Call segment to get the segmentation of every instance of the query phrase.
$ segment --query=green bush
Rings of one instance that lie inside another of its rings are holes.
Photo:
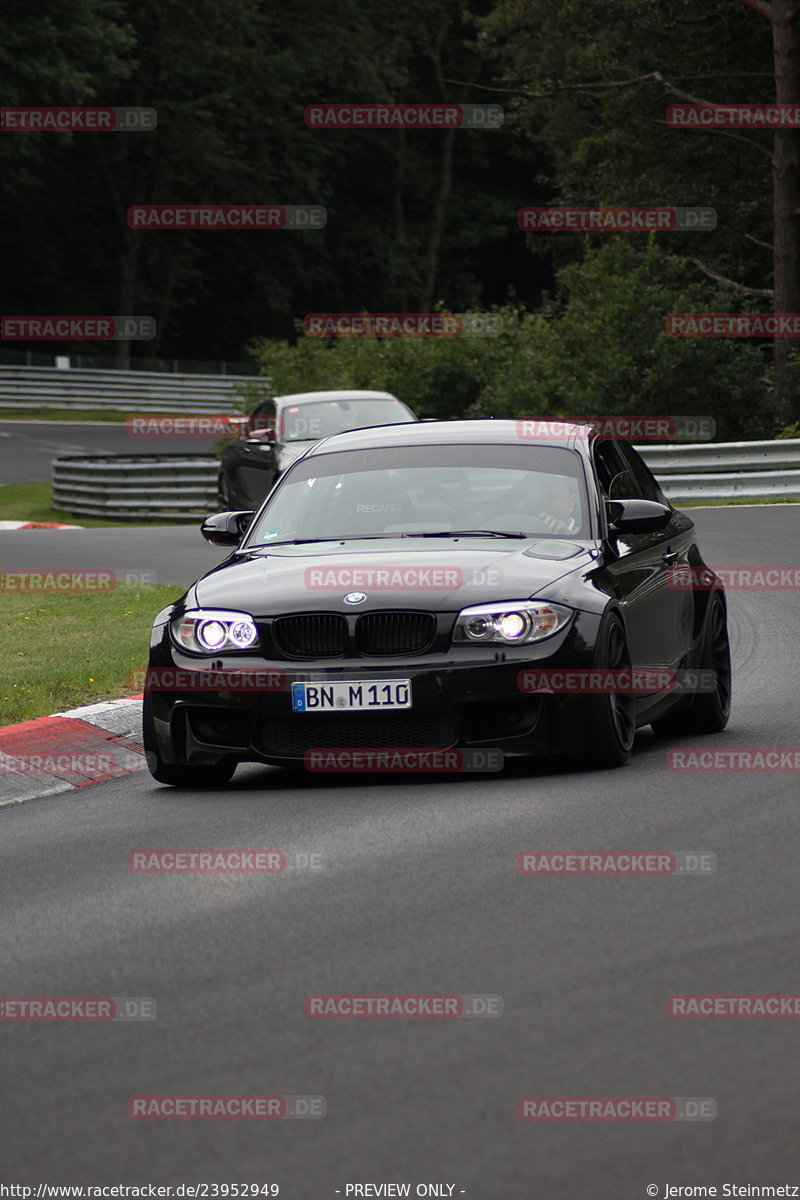
[[[711,282],[697,277],[696,270],[654,244],[620,237],[588,251],[583,261],[564,268],[558,277],[558,294],[534,314],[512,306],[497,310],[503,330],[493,337],[348,339],[326,341],[301,337],[296,344],[261,340],[253,349],[263,373],[271,375],[276,393],[334,388],[374,388],[390,391],[409,403],[420,416],[449,419],[476,416],[701,415],[715,418],[718,440],[772,436],[770,385],[762,351],[752,343],[722,338],[678,338],[664,332],[665,317],[674,312],[732,311],[734,303]]]

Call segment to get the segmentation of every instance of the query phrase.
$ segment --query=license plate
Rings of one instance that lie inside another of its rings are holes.
[[[402,709],[412,708],[411,680],[390,680],[337,682],[333,683],[292,683],[292,707],[295,712],[321,712]]]

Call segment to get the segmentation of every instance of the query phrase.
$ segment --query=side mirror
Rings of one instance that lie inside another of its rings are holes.
[[[277,441],[277,427],[275,417],[261,414],[253,414],[249,418],[245,418],[242,427],[242,435],[249,440],[266,441],[273,442]]]
[[[248,528],[254,516],[254,511],[230,511],[214,514],[206,518],[201,527],[201,533],[208,542],[214,545],[225,546],[234,546],[238,545]]]
[[[610,527],[621,533],[643,533],[656,531],[664,527],[671,518],[671,510],[666,506],[657,502],[639,499],[606,500],[606,514]]]

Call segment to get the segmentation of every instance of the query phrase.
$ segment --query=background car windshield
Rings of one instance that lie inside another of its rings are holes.
[[[301,538],[340,538],[473,529],[521,532],[533,536],[590,536],[586,492],[580,457],[574,451],[558,447],[517,447],[505,445],[455,446],[381,448],[313,456],[290,470],[255,523],[246,544],[251,545]]]
[[[338,399],[284,407],[281,412],[283,435],[283,441],[315,440],[338,433],[367,426],[405,422],[411,420],[411,413],[401,401],[389,399]]]

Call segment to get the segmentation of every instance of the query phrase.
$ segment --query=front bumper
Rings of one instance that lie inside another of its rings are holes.
[[[175,668],[182,679],[186,672],[208,675],[210,667],[222,672],[269,672],[270,690],[242,691],[215,688],[168,690],[147,686],[160,756],[167,762],[194,765],[212,764],[225,755],[248,761],[297,766],[318,750],[447,749],[497,749],[508,757],[582,753],[586,748],[590,708],[586,696],[529,694],[520,684],[525,669],[591,668],[599,617],[579,612],[568,628],[547,641],[519,647],[452,647],[447,653],[385,658],[340,659],[308,663],[232,657],[208,663],[178,652],[165,632],[151,653],[151,669]],[[413,703],[411,710],[294,713],[291,704],[291,684],[306,681],[347,682],[410,678]]]

